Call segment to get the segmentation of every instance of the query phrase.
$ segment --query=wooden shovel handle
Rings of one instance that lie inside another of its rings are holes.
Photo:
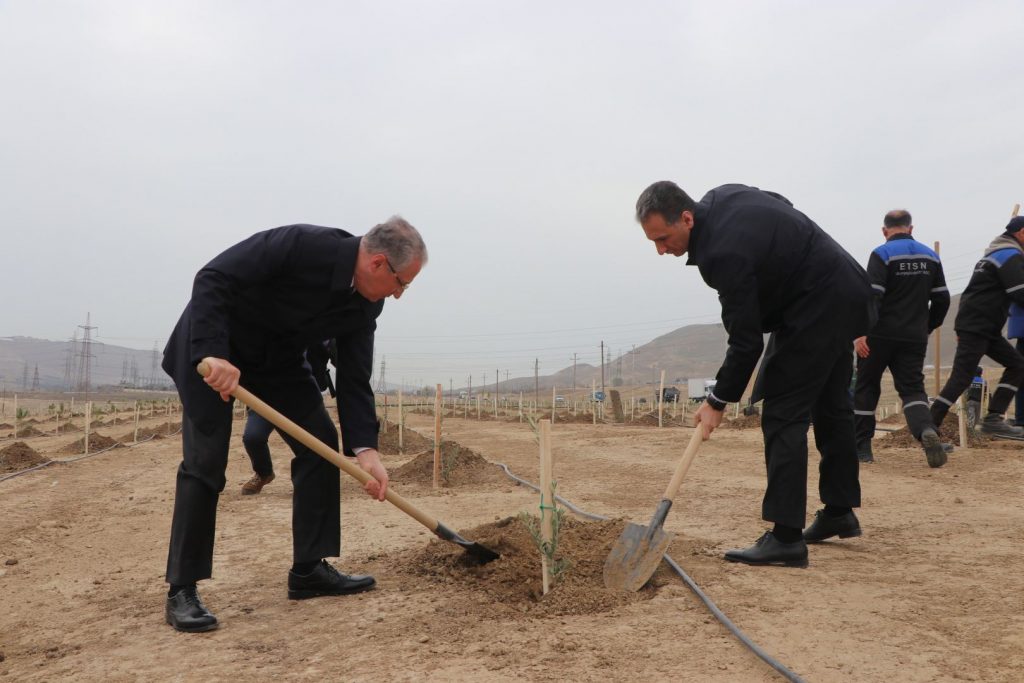
[[[697,422],[693,433],[684,453],[677,466],[673,476],[663,496],[663,500],[673,500],[682,484],[683,479],[694,459],[703,439],[703,430],[701,425]]]
[[[370,474],[328,446],[288,418],[239,385],[231,394],[262,417],[309,448],[364,485],[373,478]],[[438,520],[421,510],[397,493],[389,486],[385,496],[388,501],[419,522],[432,532],[437,533]],[[206,378],[210,371],[206,362],[202,362],[196,367],[199,374]]]

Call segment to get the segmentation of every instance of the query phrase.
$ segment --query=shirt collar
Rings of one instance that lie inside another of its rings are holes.
[[[331,285],[332,291],[349,290],[354,289],[354,273],[359,247],[362,236],[347,236],[340,238]]]

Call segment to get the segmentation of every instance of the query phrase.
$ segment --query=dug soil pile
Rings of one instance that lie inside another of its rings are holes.
[[[383,454],[418,453],[433,448],[433,442],[408,428],[403,429],[402,449],[399,448],[398,426],[390,422],[383,422],[384,430],[378,437],[378,450]]]
[[[882,420],[880,420],[876,423],[881,424],[890,425],[905,424],[905,419],[902,413],[896,412]]]
[[[728,419],[722,423],[721,428],[728,429],[759,429],[761,426],[761,417],[758,413],[753,415],[740,415],[738,418]]]
[[[22,470],[50,461],[42,456],[29,446],[23,442],[16,442],[0,450],[0,473],[8,473]]]
[[[112,438],[96,433],[89,435],[89,445],[90,453],[112,447],[123,446],[120,442]],[[82,438],[63,447],[58,452],[64,454],[81,454],[85,452],[85,437]]]
[[[642,426],[652,426],[657,427],[658,423],[658,414],[656,410],[648,413],[635,415],[632,421],[626,418],[628,424]],[[690,426],[683,424],[681,415],[674,417],[667,410],[662,417],[662,426]]]
[[[876,439],[880,446],[892,448],[921,448],[920,443],[912,437],[908,428],[905,427],[896,431],[884,435]],[[941,441],[959,446],[959,428],[957,420],[952,417],[944,421],[940,433]],[[993,438],[972,429],[968,429],[968,447],[986,447],[992,444]]]
[[[500,559],[483,565],[476,564],[459,546],[435,539],[425,548],[405,552],[387,562],[409,576],[425,579],[424,584],[437,590],[437,584],[455,584],[481,594],[478,603],[465,605],[466,611],[479,611],[489,619],[502,612],[524,614],[530,616],[547,616],[602,613],[628,603],[649,600],[670,577],[664,567],[660,568],[650,583],[637,593],[610,591],[603,585],[603,565],[608,554],[625,527],[624,519],[590,523],[567,517],[562,520],[558,541],[557,559],[567,560],[569,564],[556,581],[548,595],[542,597],[541,563],[540,554],[524,522],[515,516],[464,531],[463,536],[499,553]]]
[[[442,441],[441,452],[441,483],[442,487],[473,486],[507,481],[499,468],[475,452],[451,441]],[[431,486],[433,481],[433,448],[426,452],[422,453],[390,473],[390,481],[402,485],[417,484]]]
[[[16,437],[25,438],[35,436],[39,436],[44,435],[44,433],[32,425],[27,425],[22,427],[17,431]]]

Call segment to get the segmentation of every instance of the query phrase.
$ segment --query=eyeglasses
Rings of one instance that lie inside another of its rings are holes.
[[[395,278],[395,279],[399,285],[402,292],[406,291],[410,287],[411,283],[403,282],[394,268],[387,257],[385,255],[385,261],[389,269]]]

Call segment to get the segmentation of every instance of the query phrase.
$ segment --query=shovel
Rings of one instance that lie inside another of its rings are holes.
[[[703,439],[703,430],[698,422],[687,447],[663,496],[648,526],[630,523],[617,540],[605,562],[603,575],[605,587],[612,590],[635,592],[645,585],[657,568],[674,535],[663,530],[663,526],[674,499]]]
[[[331,448],[285,416],[239,385],[232,393],[233,396],[272,424],[300,442],[364,485],[373,478],[372,476]],[[469,541],[398,494],[389,485],[385,499],[416,520],[441,539],[454,543],[462,547],[468,555],[480,564],[485,564],[498,558],[499,554],[475,542]],[[202,361],[197,367],[198,373],[205,377],[209,374],[209,367]]]

